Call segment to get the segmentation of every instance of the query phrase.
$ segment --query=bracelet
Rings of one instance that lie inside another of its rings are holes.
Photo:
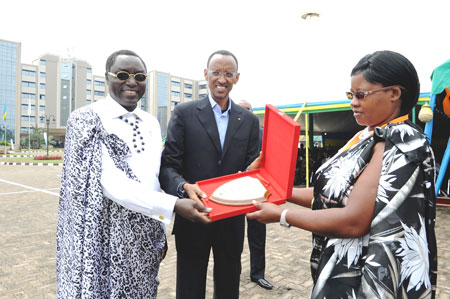
[[[313,209],[314,198],[313,196],[311,203],[311,209]]]
[[[288,209],[284,209],[281,214],[280,219],[280,225],[288,228],[291,226],[287,221],[286,219],[286,215],[288,211]]]

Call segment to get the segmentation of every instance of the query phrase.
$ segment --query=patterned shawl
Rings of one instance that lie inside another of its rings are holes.
[[[87,106],[74,111],[71,115],[67,125],[58,217],[57,234],[57,298],[156,298],[158,282],[157,274],[161,257],[161,251],[164,245],[164,231],[161,223],[144,215],[129,210],[103,196],[102,187],[100,182],[102,166],[101,160],[103,143],[117,168],[126,173],[129,178],[139,181],[128,166],[125,159],[130,153],[128,146],[114,134],[108,134],[103,127],[99,116]]]

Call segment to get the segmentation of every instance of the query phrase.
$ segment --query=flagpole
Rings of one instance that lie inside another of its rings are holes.
[[[6,132],[7,128],[6,121],[7,112],[6,103],[4,105],[4,109],[3,113],[2,118],[4,122],[4,154],[6,157],[7,152],[6,151]]]
[[[4,133],[4,153],[5,157],[7,154],[6,147],[7,149],[6,142],[6,132],[7,128],[6,126],[6,122],[5,120]]]
[[[29,137],[28,142],[29,140],[28,145],[28,151],[30,152],[31,150],[30,145],[31,141],[30,126],[31,107],[31,102],[29,97],[28,102],[28,133]]]

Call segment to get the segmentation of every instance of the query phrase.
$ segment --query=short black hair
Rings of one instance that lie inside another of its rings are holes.
[[[109,72],[112,66],[115,62],[117,56],[121,55],[125,55],[134,56],[140,59],[143,64],[145,68],[145,73],[147,70],[145,63],[141,57],[137,54],[134,52],[130,50],[118,50],[120,51],[116,51],[109,56],[106,61],[106,68],[105,66],[106,72]]]
[[[213,52],[209,57],[207,63],[207,69],[209,69],[209,65],[210,61],[214,55],[218,54],[223,55],[232,56],[236,63],[236,72],[238,69],[238,61],[234,54],[229,51],[225,50],[220,50]]]
[[[351,77],[360,72],[369,83],[379,83],[385,87],[394,85],[398,85],[403,87],[401,95],[401,106],[400,115],[408,114],[416,104],[418,100],[420,92],[420,82],[416,71],[412,63],[404,56],[396,52],[386,50],[382,51],[378,51],[363,57],[352,70]]]

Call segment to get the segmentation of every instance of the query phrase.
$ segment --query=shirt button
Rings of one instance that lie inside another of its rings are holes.
[[[159,216],[160,221],[161,220],[164,220],[164,216],[160,215],[162,216]]]

